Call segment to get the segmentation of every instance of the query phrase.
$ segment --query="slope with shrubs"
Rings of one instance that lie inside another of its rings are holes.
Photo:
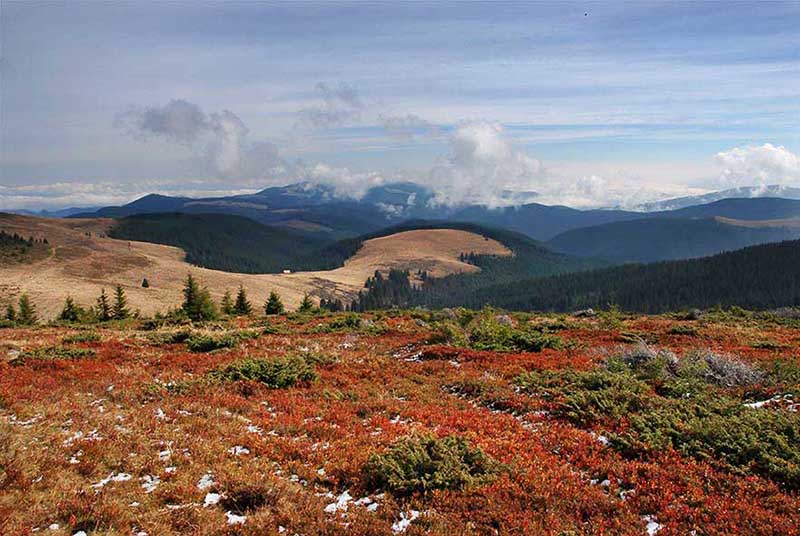
[[[460,309],[441,311],[383,311],[371,314],[314,312],[192,321],[178,316],[160,323],[137,318],[96,325],[90,333],[69,325],[4,328],[4,354],[20,356],[0,360],[0,516],[6,534],[238,534],[312,534],[370,536],[477,534],[673,534],[798,536],[800,349],[796,319],[792,325],[739,311],[708,313],[698,320],[636,316],[606,310],[594,318]]]

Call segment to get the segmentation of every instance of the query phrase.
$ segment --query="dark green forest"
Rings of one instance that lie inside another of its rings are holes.
[[[244,217],[219,214],[174,214],[140,214],[120,219],[109,234],[112,238],[142,241],[175,246],[185,250],[187,262],[208,268],[241,273],[276,273],[286,269],[293,271],[303,269],[328,269],[338,266],[338,259],[331,259],[315,254],[328,243],[316,238],[274,227],[266,226]]]
[[[514,310],[568,311],[590,307],[603,308],[613,304],[625,310],[652,313],[689,308],[706,308],[719,305],[761,310],[784,306],[800,306],[800,240],[755,246],[706,258],[620,266],[584,272],[529,279],[477,288],[467,292],[460,304],[469,307],[480,307],[487,304]],[[468,276],[452,276],[438,280],[429,280],[415,302],[424,305],[454,305],[451,300],[443,299],[447,288],[464,284],[457,280]]]

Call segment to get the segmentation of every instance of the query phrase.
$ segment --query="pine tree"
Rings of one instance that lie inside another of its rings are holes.
[[[303,313],[311,312],[314,308],[314,304],[309,295],[305,294],[303,299],[297,311]]]
[[[15,308],[14,307],[13,303],[9,303],[8,305],[7,303],[6,310],[5,319],[11,322],[15,322],[17,318],[17,313]]]
[[[58,318],[63,321],[70,322],[76,322],[80,319],[82,311],[80,307],[76,305],[74,301],[71,296],[67,296],[64,305],[60,314]]]
[[[244,288],[240,285],[237,295],[235,304],[234,308],[237,315],[248,315],[252,313],[252,307],[250,303],[247,298]]]
[[[112,311],[113,318],[117,320],[124,320],[130,316],[130,312],[127,306],[127,300],[123,289],[121,285],[117,285],[115,288],[115,300]]]
[[[17,317],[17,322],[22,325],[34,325],[38,322],[35,307],[29,298],[27,294],[22,294],[19,299],[18,307],[19,309]]]
[[[234,307],[230,292],[226,290],[221,301],[221,307],[222,313],[229,316],[235,313]]]
[[[141,284],[142,288],[149,288],[150,286],[149,282],[147,278],[143,278],[142,282]]]
[[[285,312],[284,306],[279,295],[275,291],[271,291],[268,299],[264,307],[265,312],[267,315],[278,314]]]
[[[217,312],[213,302],[207,289],[201,287],[190,273],[189,273],[185,282],[183,291],[184,297],[183,310],[191,320],[197,321],[213,319],[217,317]]]
[[[101,293],[97,299],[97,303],[96,307],[98,320],[103,321],[107,321],[111,319],[112,315],[112,309],[110,304],[106,293],[104,288],[102,288]]]

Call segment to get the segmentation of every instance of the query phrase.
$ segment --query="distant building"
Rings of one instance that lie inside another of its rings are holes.
[[[287,269],[285,269],[281,272],[284,274],[290,274],[291,272],[291,270]]]

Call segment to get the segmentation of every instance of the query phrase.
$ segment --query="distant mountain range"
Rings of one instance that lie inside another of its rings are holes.
[[[555,237],[547,242],[548,246],[557,251],[577,256],[600,258],[616,263],[635,262],[645,262],[702,257],[759,244],[800,238],[800,219],[796,220],[798,225],[793,226],[788,223],[753,227],[738,224],[739,220],[732,220],[712,218],[695,219],[671,218],[648,218],[638,220],[624,221],[570,230]]]
[[[638,205],[634,210],[645,212],[665,211],[679,209],[695,205],[705,204],[724,199],[739,198],[751,198],[770,197],[800,200],[800,189],[781,185],[770,185],[766,186],[751,186],[734,188],[695,196],[687,196],[653,202]]]
[[[190,214],[219,213],[246,217],[267,225],[286,227],[303,233],[326,235],[333,240],[372,232],[390,225],[413,219],[461,221],[514,230],[538,240],[548,240],[569,230],[645,218],[706,218],[720,216],[737,219],[775,219],[800,216],[800,200],[745,197],[755,190],[738,189],[729,193],[742,196],[737,199],[724,199],[710,203],[690,204],[692,199],[698,202],[720,196],[725,192],[695,198],[683,198],[668,202],[682,208],[647,212],[606,209],[580,210],[564,206],[551,206],[535,203],[498,208],[476,205],[453,207],[433,204],[434,193],[424,186],[408,182],[373,187],[359,200],[340,198],[332,186],[302,183],[281,187],[272,187],[253,194],[198,199],[151,194],[123,206],[102,208],[97,210],[67,214],[73,217],[124,217],[137,214],[168,213],[185,213]],[[786,188],[770,187],[767,191],[793,195],[800,190]],[[535,192],[525,192],[527,198],[535,196]]]

